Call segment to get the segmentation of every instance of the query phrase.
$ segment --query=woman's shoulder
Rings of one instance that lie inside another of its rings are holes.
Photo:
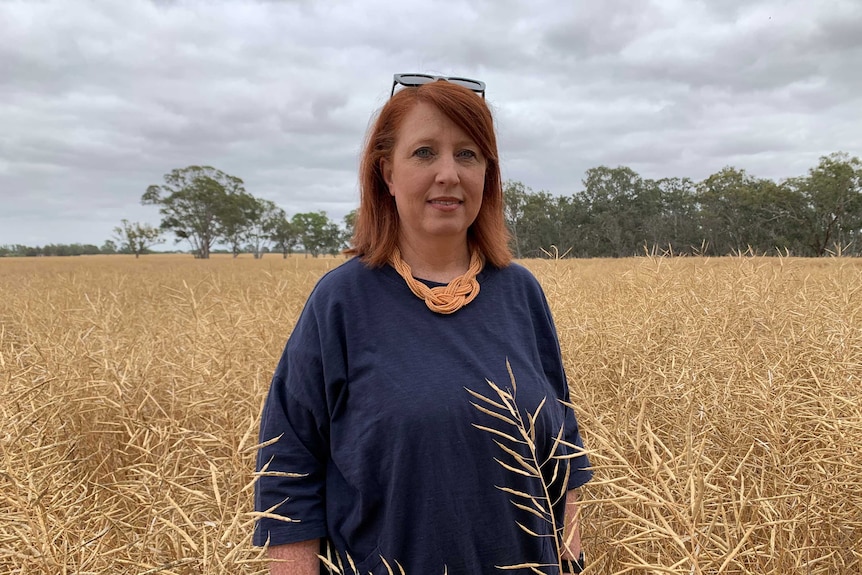
[[[529,269],[518,263],[512,262],[508,266],[500,268],[489,268],[483,272],[484,276],[478,278],[483,291],[487,291],[493,301],[521,309],[542,309],[546,303],[546,297],[543,289],[539,281]]]
[[[501,282],[509,286],[516,285],[541,291],[541,286],[539,282],[532,272],[524,266],[516,262],[512,262],[506,266],[501,268],[490,268],[485,272],[488,280],[495,282]]]
[[[342,282],[348,281],[358,273],[366,268],[357,257],[351,257],[342,263],[324,273],[318,281],[317,286],[326,286],[330,284],[336,285]]]
[[[323,275],[317,282],[309,297],[310,301],[330,301],[358,297],[369,297],[379,290],[379,279],[381,274],[379,269],[370,268],[363,263],[360,258],[353,257]]]
[[[366,268],[357,258],[350,258],[332,269],[327,271],[317,280],[312,295],[319,293],[337,292],[346,286],[356,281],[357,276],[361,275]]]
[[[501,269],[508,271],[512,276],[520,278],[526,281],[536,281],[534,274],[527,268],[523,265],[517,262],[511,262],[509,265]]]

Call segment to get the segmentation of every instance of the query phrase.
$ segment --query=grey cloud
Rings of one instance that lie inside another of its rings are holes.
[[[503,175],[555,193],[575,193],[585,170],[596,165],[629,165],[647,177],[684,176],[701,178],[730,163],[766,177],[799,176],[823,154],[842,149],[858,156],[862,147],[862,76],[853,71],[862,68],[862,6],[856,0],[691,2],[684,0],[561,3],[554,0],[493,0],[391,3],[387,0],[275,2],[48,0],[40,2],[0,2],[0,201],[0,243],[103,241],[122,217],[158,222],[157,211],[139,204],[140,195],[172,168],[205,163],[242,178],[250,192],[273,200],[289,212],[325,209],[337,220],[357,203],[357,158],[371,114],[386,101],[393,72],[414,71],[473,76],[485,80],[498,123]]]

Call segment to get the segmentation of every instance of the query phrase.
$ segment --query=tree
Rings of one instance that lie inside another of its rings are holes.
[[[660,197],[661,206],[662,240],[655,245],[662,249],[668,249],[671,253],[679,255],[689,253],[694,253],[702,247],[704,239],[700,230],[695,182],[688,178],[673,177],[660,179],[654,182]]]
[[[227,195],[224,199],[224,205],[219,217],[220,229],[219,237],[230,247],[232,255],[235,259],[242,250],[242,245],[250,240],[251,229],[257,216],[258,200],[245,191]]]
[[[556,212],[560,222],[559,226],[560,230],[557,246],[560,254],[567,254],[572,257],[588,257],[592,252],[585,238],[590,219],[589,213],[581,195],[574,194],[570,196],[558,198],[556,204]]]
[[[274,223],[274,228],[270,238],[274,243],[276,248],[283,253],[283,258],[286,258],[299,243],[300,239],[298,230],[294,226],[292,222],[286,216],[283,211]]]
[[[817,256],[825,255],[832,246],[837,246],[838,250],[844,252],[844,247],[862,239],[862,167],[862,161],[857,157],[851,157],[845,153],[838,152],[820,158],[818,165],[810,170],[807,177],[790,181],[789,185],[803,196],[806,207],[805,219],[809,237],[809,244]],[[862,246],[856,245],[854,251],[858,253],[862,252]]]
[[[336,222],[329,220],[324,227],[324,251],[329,254],[334,256],[339,254],[346,247],[349,240],[344,231]]]
[[[354,235],[356,222],[358,215],[358,209],[354,209],[344,216],[343,221],[344,230],[343,231],[343,243],[345,247],[351,244]]]
[[[522,256],[522,227],[524,224],[524,210],[528,195],[532,192],[522,182],[518,181],[507,180],[504,184],[503,188],[504,208],[504,218],[511,237],[511,247],[515,257],[520,259]]]
[[[161,186],[155,185],[149,186],[142,198],[143,205],[158,205],[162,218],[161,229],[173,231],[178,241],[187,240],[191,245],[196,257],[207,259],[214,241],[223,235],[224,222],[233,206],[229,200],[230,196],[246,192],[242,180],[209,166],[190,166],[182,169],[176,169],[164,176],[165,184]]]
[[[101,254],[117,254],[117,247],[116,243],[112,240],[108,239],[102,245],[99,250]]]
[[[747,233],[746,243],[761,254],[789,252],[799,255],[810,253],[805,245],[804,230],[804,199],[790,190],[787,186],[780,185],[771,180],[759,178],[752,182],[750,195],[744,208],[752,214]]]
[[[768,179],[755,178],[742,170],[731,167],[726,167],[698,184],[697,201],[700,207],[700,220],[704,239],[710,244],[709,253],[720,255],[732,253],[744,253],[751,250],[755,253],[763,254],[786,250],[797,252],[805,249],[799,232],[802,227],[804,206],[799,193],[795,193],[789,184],[779,185]]]
[[[661,209],[660,198],[655,185],[648,181],[644,181],[633,169],[622,166],[615,168],[601,166],[587,170],[583,181],[584,189],[582,196],[590,216],[590,223],[584,233],[592,244],[594,256],[626,257],[639,253],[645,243],[652,244],[657,241],[654,234],[654,223]]]
[[[279,224],[286,219],[285,212],[272,201],[264,199],[255,199],[254,205],[250,215],[250,223],[247,234],[248,240],[252,249],[255,259],[260,258],[267,249],[269,243],[278,229]]]
[[[554,196],[544,191],[536,192],[518,181],[507,181],[504,185],[504,217],[511,236],[511,248],[516,258],[529,257],[540,257],[543,249],[549,249],[551,245],[557,246],[561,254],[572,246],[563,244],[568,240],[563,228],[565,219],[562,213],[569,208],[569,200]]]
[[[338,226],[329,219],[325,211],[312,212],[295,214],[291,220],[291,224],[306,252],[317,258],[321,253],[337,253],[342,243],[341,234]]]
[[[133,253],[137,259],[143,253],[147,252],[148,248],[163,241],[160,239],[161,231],[145,223],[131,222],[123,218],[122,225],[114,228],[115,238],[119,244],[120,250],[125,253]]]
[[[709,244],[709,254],[723,255],[746,252],[750,246],[752,224],[757,221],[757,216],[752,212],[751,207],[755,179],[743,170],[728,166],[711,175],[698,184],[697,200],[700,206],[700,219],[705,241]]]
[[[564,253],[572,246],[564,245],[564,236],[562,228],[564,220],[561,211],[561,198],[552,195],[547,191],[531,192],[525,196],[519,241],[522,257],[541,257],[545,250],[550,250],[552,245],[558,248],[559,253]]]

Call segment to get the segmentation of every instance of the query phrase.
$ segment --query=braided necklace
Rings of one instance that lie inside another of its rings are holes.
[[[475,299],[481,289],[476,277],[482,269],[484,262],[476,250],[471,255],[469,269],[462,275],[455,278],[445,286],[438,286],[431,288],[413,277],[411,267],[402,259],[400,251],[396,246],[390,258],[390,263],[406,282],[411,291],[419,298],[424,300],[429,309],[439,314],[450,314],[457,311]]]

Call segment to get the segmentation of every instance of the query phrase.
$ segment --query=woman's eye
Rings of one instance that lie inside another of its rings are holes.
[[[414,156],[418,157],[419,158],[430,158],[432,155],[432,151],[428,148],[420,148],[414,151]]]
[[[475,158],[479,155],[474,151],[469,149],[466,149],[459,152],[458,156],[462,158],[471,159]]]

